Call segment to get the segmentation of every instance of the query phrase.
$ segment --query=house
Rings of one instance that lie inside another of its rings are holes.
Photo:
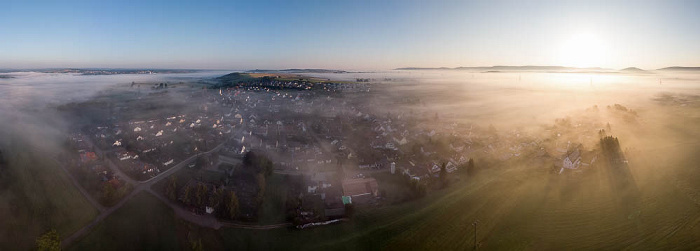
[[[393,140],[400,145],[404,145],[408,143],[408,141],[405,136],[400,140],[394,137]]]
[[[577,147],[575,150],[567,152],[564,156],[562,162],[562,167],[559,173],[560,175],[564,170],[565,169],[576,169],[580,166],[581,162],[580,150]]]
[[[310,186],[312,185],[308,186],[307,191],[307,193],[311,194],[315,194],[318,188],[318,186]]]
[[[574,169],[578,168],[581,162],[581,160],[580,151],[577,149],[567,154],[563,160],[563,167],[566,168],[570,169]]]
[[[357,179],[347,179],[342,182],[343,195],[352,197],[356,199],[359,197],[376,196],[378,195],[378,185],[377,181],[373,178],[361,178]]]
[[[80,159],[82,163],[86,163],[97,160],[98,158],[95,152],[85,152],[80,154]]]

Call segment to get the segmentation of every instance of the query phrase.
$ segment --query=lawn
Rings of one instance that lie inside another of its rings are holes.
[[[0,214],[2,218],[0,222],[0,250],[25,250],[34,248],[36,238],[44,232],[50,229],[56,229],[61,237],[68,236],[75,232],[95,218],[98,212],[73,184],[65,172],[50,159],[33,151],[16,152],[3,152],[13,158],[9,162],[9,168],[5,171],[0,191]],[[15,149],[21,149],[17,145]]]

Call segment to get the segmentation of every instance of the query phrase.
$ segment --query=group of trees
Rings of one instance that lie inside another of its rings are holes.
[[[404,185],[408,187],[411,193],[412,198],[419,198],[425,196],[427,193],[427,186],[423,183],[416,179],[414,179],[407,175],[402,175],[402,178]]]
[[[600,140],[601,151],[606,158],[611,162],[619,162],[625,159],[621,150],[620,145],[618,138],[611,136],[603,136]]]
[[[238,198],[235,193],[235,192],[231,191],[226,195],[228,196],[224,196],[225,200],[226,203],[224,204],[225,210],[221,210],[227,214],[226,216],[230,219],[234,219],[238,216],[239,210],[239,203]]]
[[[468,175],[466,176],[472,176],[476,175],[477,170],[473,159],[471,158],[467,161],[466,165],[463,165],[459,168]],[[447,177],[446,163],[442,163],[439,176],[440,180],[440,184],[443,188],[448,186],[449,184]]]
[[[193,186],[187,186],[184,191],[183,200],[185,204],[194,206],[199,208],[207,206],[213,206],[208,203],[213,200],[209,198],[210,196],[209,189],[207,185],[203,183],[198,183]],[[212,193],[212,196],[216,194],[216,191]]]
[[[239,200],[235,192],[231,190],[227,190],[222,186],[218,188],[199,182],[194,185],[189,185],[183,188],[181,201],[186,205],[202,209],[206,207],[212,207],[218,217],[230,219],[234,220],[239,216],[240,208]],[[258,187],[259,185],[258,193],[255,199],[258,204],[262,203],[264,194],[266,189],[266,176],[272,174],[273,168],[272,162],[263,155],[259,155],[251,151],[246,154],[243,159],[243,170],[249,171],[254,173]],[[165,193],[168,198],[172,200],[178,200],[178,185],[176,176],[171,176],[165,188]],[[204,158],[200,158],[204,161]]]
[[[256,182],[258,186],[258,192],[255,199],[257,204],[261,205],[263,201],[266,188],[266,178],[273,173],[274,167],[272,162],[268,158],[263,155],[258,154],[253,151],[250,151],[245,154],[243,161],[244,168],[257,172],[256,176]]]
[[[285,203],[286,220],[288,221],[292,221],[298,216],[297,210],[300,208],[302,200],[296,195],[292,193],[288,193],[287,196]]]
[[[261,205],[263,201],[266,188],[266,176],[262,173],[258,173],[256,176],[256,181],[258,185],[259,190],[256,196],[256,203],[258,203],[258,205]]]
[[[243,159],[243,165],[247,168],[253,168],[257,172],[262,172],[265,176],[269,176],[273,172],[274,168],[273,163],[268,158],[263,155],[258,154],[253,151],[248,151],[245,155]]]
[[[203,183],[197,183],[197,185],[188,186],[184,188],[184,192],[182,200],[184,204],[200,208],[211,207],[219,217],[235,220],[239,213],[239,203],[238,198],[235,192],[230,190],[226,190],[222,187],[212,189]],[[170,199],[175,200],[177,196],[177,185],[176,178],[171,178],[166,187],[166,194]]]
[[[130,191],[131,185],[127,183],[122,185],[118,188],[114,187],[116,186],[110,182],[102,182],[101,188],[101,192],[100,203],[106,206],[110,206],[114,205]]]

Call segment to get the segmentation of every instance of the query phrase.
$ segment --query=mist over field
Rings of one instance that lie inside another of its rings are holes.
[[[0,149],[4,163],[0,163],[0,214],[4,220],[0,224],[0,249],[29,249],[34,246],[34,239],[48,229],[55,228],[62,234],[72,233],[95,216],[95,212],[87,202],[73,187],[65,173],[58,166],[55,157],[66,152],[65,143],[70,133],[76,131],[76,118],[59,112],[58,106],[88,101],[101,93],[117,93],[126,88],[133,82],[142,83],[146,93],[151,85],[163,82],[189,82],[224,74],[216,71],[185,74],[135,75],[90,75],[30,72],[20,72],[2,73],[8,77],[0,79]]]
[[[608,73],[504,72],[499,73],[440,71],[385,71],[387,72],[305,74],[315,77],[337,80],[370,79],[373,84],[367,93],[335,97],[349,112],[354,107],[370,107],[370,113],[383,118],[407,117],[411,124],[425,132],[436,131],[437,135],[410,144],[431,146],[440,155],[440,149],[469,144],[468,154],[483,170],[478,178],[455,181],[467,184],[446,196],[415,207],[427,216],[412,219],[421,224],[409,230],[394,230],[390,227],[375,228],[394,233],[381,242],[384,248],[468,248],[473,240],[468,238],[451,243],[431,244],[427,240],[441,236],[464,235],[472,221],[479,220],[485,237],[479,238],[485,247],[509,249],[513,247],[536,249],[638,247],[681,243],[687,247],[698,247],[700,216],[700,158],[700,74],[689,72],[658,72],[643,74]],[[82,109],[94,99],[101,102],[124,95],[142,95],[138,100],[148,100],[149,87],[160,82],[177,83],[159,102],[159,109],[176,109],[170,112],[196,110],[181,97],[209,86],[209,81],[228,72],[206,72],[182,74],[92,76],[70,74],[20,72],[4,74],[12,78],[0,78],[0,147],[6,163],[0,171],[0,218],[13,220],[0,222],[0,247],[8,247],[15,238],[20,239],[24,249],[31,247],[34,239],[49,228],[57,228],[62,235],[71,235],[99,212],[75,213],[71,209],[91,207],[84,199],[72,200],[71,205],[64,205],[67,197],[81,197],[66,177],[52,178],[67,175],[50,159],[62,152],[68,134],[75,131],[76,118],[94,116],[62,112],[59,108],[73,103]],[[601,131],[618,139],[630,172],[623,177],[597,166],[574,173],[550,163],[560,161],[561,150],[580,143],[583,151],[592,156],[601,152]],[[361,247],[366,234],[350,240],[354,247]],[[441,216],[424,212],[438,208],[450,212]],[[301,239],[310,238],[321,230],[309,230]],[[365,227],[364,223],[346,223],[352,228]],[[62,182],[53,188],[44,186],[48,182]],[[306,100],[320,102],[327,98],[320,96]],[[618,184],[618,178],[632,181],[623,185]],[[132,82],[143,84],[137,88],[130,86]],[[26,228],[28,234],[16,234]],[[321,107],[316,112],[328,112]]]

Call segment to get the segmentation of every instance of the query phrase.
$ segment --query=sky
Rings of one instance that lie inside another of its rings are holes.
[[[558,65],[584,67],[624,68],[633,66],[645,69],[653,69],[671,66],[700,66],[700,1],[385,1],[341,0],[315,1],[57,1],[4,0],[0,17],[0,68],[50,68],[73,67],[222,69],[261,69],[316,68],[358,70],[383,70],[401,67],[444,67],[510,65]]]

